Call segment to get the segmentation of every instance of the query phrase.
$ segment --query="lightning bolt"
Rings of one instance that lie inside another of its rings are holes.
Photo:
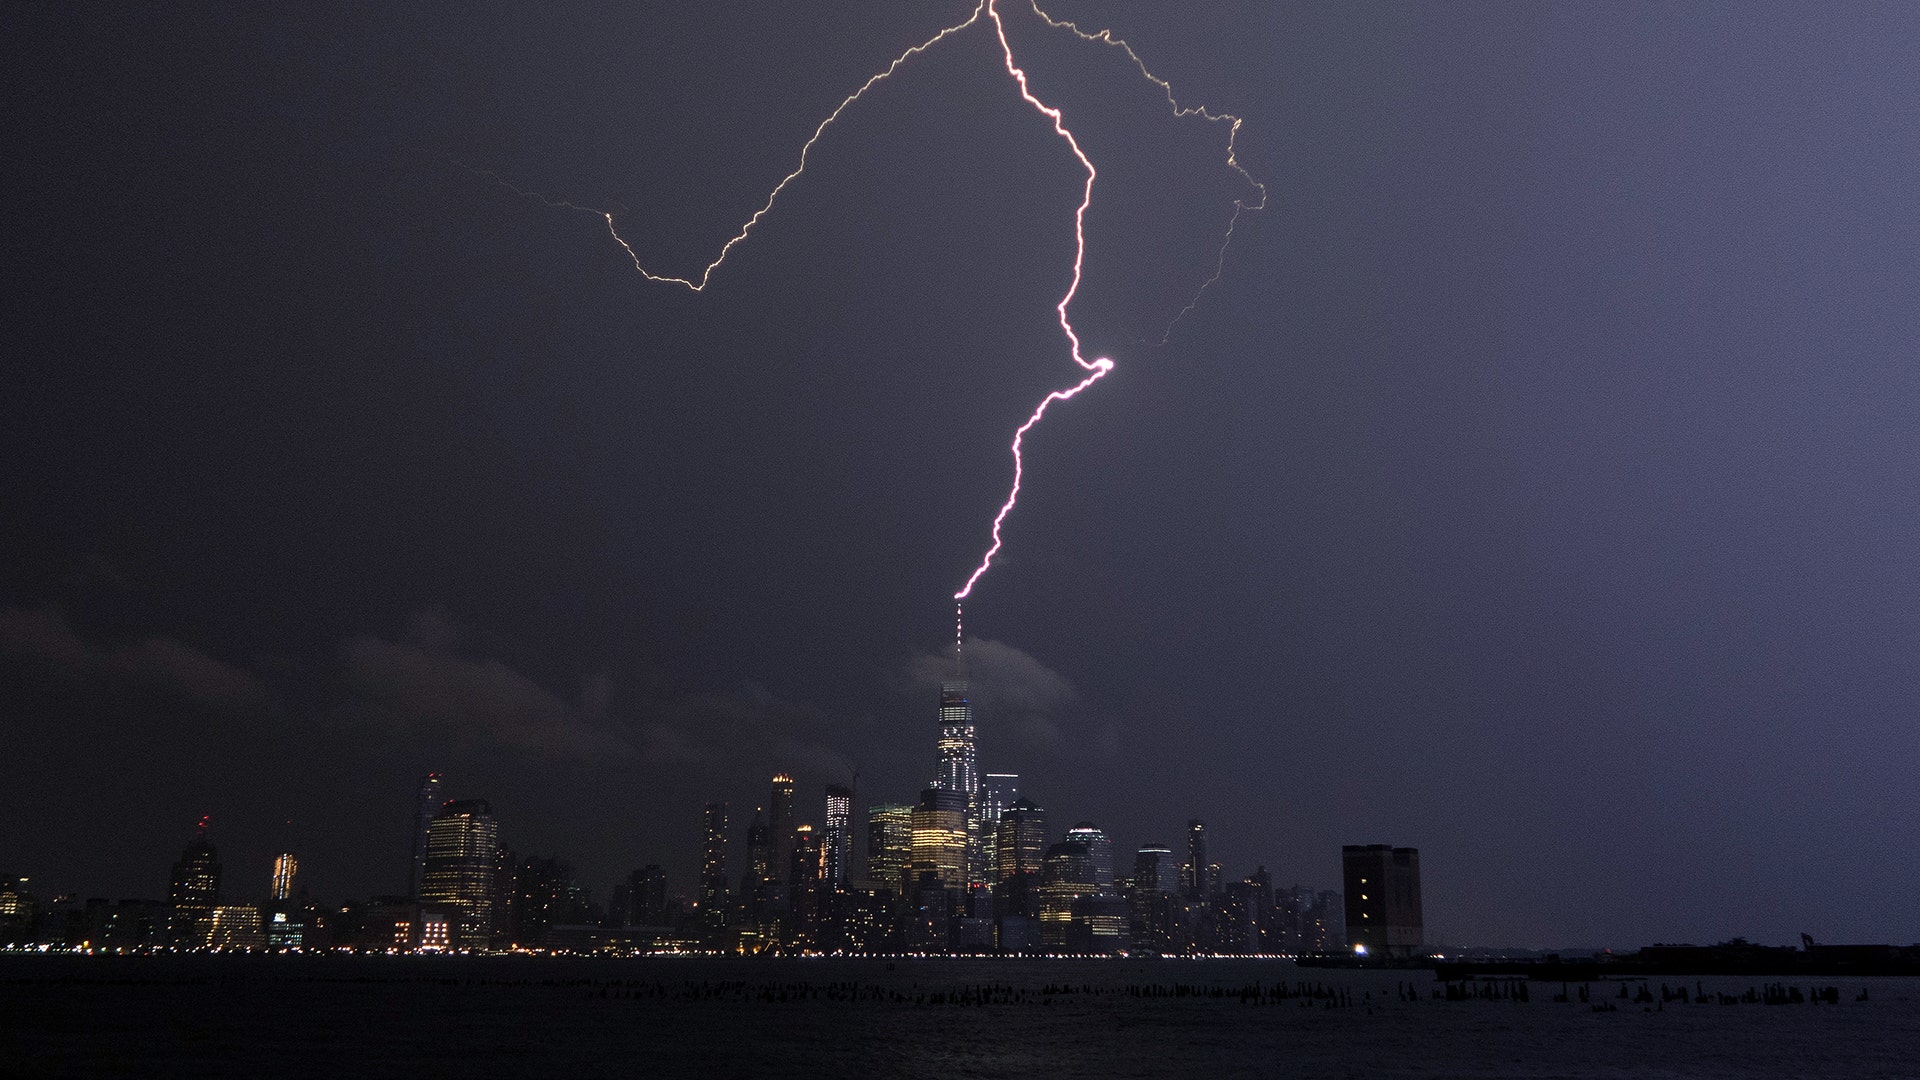
[[[1068,317],[1067,308],[1080,286],[1085,252],[1084,218],[1091,201],[1097,171],[1063,121],[1060,109],[1046,105],[1031,93],[1026,72],[1016,64],[1003,21],[993,0],[984,0],[983,6],[994,25],[1006,69],[1018,85],[1022,98],[1050,121],[1055,133],[1064,140],[1087,174],[1081,201],[1075,211],[1075,252],[1071,282],[1056,307],[1059,323],[1070,345],[1071,359],[1089,373],[1071,388],[1054,391],[1041,400],[1027,420],[1016,430],[1011,445],[1015,476],[1007,498],[994,517],[991,529],[991,545],[954,599],[964,601],[1002,547],[1001,527],[1017,501],[1023,480],[1023,441],[1026,434],[1041,420],[1050,404],[1074,397],[1113,370],[1113,361],[1105,356],[1089,362],[1081,353],[1081,342]]]
[[[1176,119],[1196,117],[1210,123],[1224,123],[1228,125],[1226,165],[1257,193],[1257,200],[1235,199],[1233,212],[1216,253],[1214,271],[1197,289],[1186,305],[1169,322],[1157,344],[1164,347],[1169,341],[1173,330],[1183,318],[1197,307],[1201,297],[1224,273],[1225,256],[1242,212],[1265,210],[1268,194],[1264,185],[1255,179],[1237,160],[1237,140],[1242,124],[1242,118],[1229,113],[1212,111],[1203,106],[1182,106],[1175,97],[1170,83],[1151,72],[1141,57],[1125,40],[1115,38],[1109,29],[1089,33],[1070,20],[1056,20],[1038,6],[1038,0],[1030,0],[1033,12],[1051,27],[1068,31],[1085,41],[1122,50],[1144,78],[1159,87]]]
[[[1062,111],[1041,101],[1031,90],[1027,74],[1017,63],[996,0],[981,0],[968,17],[904,51],[845,98],[816,128],[801,148],[798,165],[772,188],[763,205],[755,211],[696,277],[683,277],[649,271],[633,245],[619,232],[613,212],[556,199],[512,186],[489,170],[474,170],[515,194],[553,208],[589,212],[602,218],[608,231],[647,281],[681,285],[695,293],[703,292],[731,252],[773,208],[783,192],[805,171],[811,152],[832,125],[875,86],[887,80],[916,56],[985,20],[992,25],[1007,73],[1017,85],[1021,98],[1046,119],[1087,174],[1081,199],[1075,211],[1075,249],[1069,286],[1055,306],[1060,327],[1070,346],[1070,357],[1086,374],[1075,385],[1048,393],[1015,432],[1010,446],[1015,470],[1009,494],[992,520],[990,547],[953,598],[957,604],[967,598],[1003,546],[1002,526],[1018,501],[1024,475],[1023,446],[1025,435],[1042,420],[1049,406],[1077,395],[1114,370],[1114,360],[1105,356],[1089,360],[1082,354],[1082,343],[1067,313],[1081,283],[1086,249],[1084,220],[1091,203],[1097,170],[1063,120]],[[1040,8],[1037,0],[1028,0],[1033,13],[1051,28],[1068,31],[1083,40],[1123,50],[1144,78],[1161,88],[1175,118],[1198,117],[1208,122],[1228,124],[1227,164],[1259,194],[1256,202],[1237,198],[1211,274],[1164,330],[1158,345],[1166,345],[1176,324],[1197,306],[1202,294],[1221,277],[1235,226],[1244,211],[1265,209],[1267,190],[1238,163],[1235,143],[1243,121],[1237,116],[1179,104],[1168,82],[1153,74],[1133,48],[1107,30],[1087,32],[1070,20],[1056,20]]]

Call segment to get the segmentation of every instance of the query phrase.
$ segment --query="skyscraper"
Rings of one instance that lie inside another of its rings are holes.
[[[434,816],[429,825],[419,900],[452,906],[459,912],[458,924],[453,930],[451,944],[457,948],[484,948],[489,942],[501,902],[496,883],[500,852],[498,825],[486,800],[449,800]]]
[[[913,807],[905,804],[881,804],[869,807],[867,841],[868,878],[875,886],[892,890],[895,895],[901,897],[908,895],[910,882],[908,876],[913,857]]]
[[[423,777],[416,798],[415,819],[411,871],[407,892],[407,896],[419,898],[423,879],[427,848],[427,836],[430,824],[442,805],[442,776],[436,772],[430,772]]]
[[[510,933],[515,944],[528,945],[546,941],[551,927],[587,922],[592,918],[587,890],[579,884],[569,863],[553,858],[530,857],[519,861],[515,867],[510,895],[508,899]]]
[[[1009,773],[987,773],[982,780],[977,817],[982,850],[982,880],[990,884],[998,882],[1001,878],[997,862],[997,828],[1002,814],[1019,796],[1019,775]]]
[[[195,835],[186,846],[172,870],[170,901],[173,912],[169,935],[177,944],[206,945],[210,919],[220,900],[222,868],[217,850],[208,838],[210,817],[201,817]]]
[[[787,877],[791,920],[790,943],[802,948],[817,947],[824,905],[821,893],[825,856],[822,846],[822,837],[811,824],[801,823],[794,828],[794,846]]]
[[[1419,874],[1419,854],[1416,848],[1398,848],[1382,845],[1349,845],[1342,848],[1347,944],[1353,951],[1382,956],[1409,957],[1419,953],[1423,944],[1423,921]]]
[[[1018,873],[1039,874],[1046,848],[1046,828],[1045,811],[1026,799],[1017,799],[1003,811],[996,832],[996,865],[1000,882],[1005,882]]]
[[[1213,867],[1209,864],[1204,822],[1194,818],[1188,822],[1188,858],[1182,869],[1182,888],[1188,898],[1204,901],[1211,897],[1217,886],[1213,878]]]
[[[699,901],[701,922],[712,944],[727,924],[728,885],[726,875],[726,854],[728,823],[728,805],[724,801],[708,802],[704,809],[704,847]]]
[[[1221,909],[1218,930],[1218,946],[1222,952],[1233,954],[1249,954],[1280,950],[1277,946],[1270,949],[1268,940],[1275,924],[1273,893],[1270,876],[1264,867],[1258,867],[1254,874],[1241,881],[1228,883],[1224,890],[1225,902]]]
[[[1181,867],[1176,861],[1169,846],[1161,843],[1149,843],[1137,849],[1132,885],[1135,890],[1148,890],[1177,895],[1180,888]]]
[[[742,883],[742,896],[749,899],[757,895],[762,895],[773,877],[771,831],[763,811],[756,809],[755,815],[746,832],[746,849],[748,864]]]
[[[665,925],[667,921],[666,900],[666,882],[664,873],[658,864],[650,864],[630,874],[628,882],[629,893],[628,925],[656,927]]]
[[[283,852],[275,857],[272,867],[271,888],[271,899],[275,901],[285,901],[291,898],[298,864],[295,856],[289,852]]]
[[[912,876],[916,881],[921,873],[931,871],[943,887],[950,890],[964,889],[966,885],[967,825],[965,796],[960,792],[946,789],[926,789],[912,813]]]
[[[975,732],[964,660],[957,645],[955,649],[955,674],[942,682],[939,712],[938,767],[933,787],[940,790],[960,792],[971,802],[978,796],[978,777],[976,769]]]
[[[966,846],[961,873],[963,885],[984,879],[985,863],[973,715],[969,699],[969,688],[964,657],[957,640],[954,647],[954,673],[942,683],[939,712],[938,763],[932,789],[960,794],[962,813],[966,830]]]
[[[1105,833],[1091,822],[1083,820],[1067,831],[1064,840],[1085,844],[1094,869],[1096,883],[1103,892],[1113,891],[1115,871],[1112,843]]]
[[[1133,943],[1136,947],[1149,952],[1169,952],[1175,947],[1174,931],[1175,927],[1174,903],[1181,890],[1181,869],[1167,844],[1150,843],[1137,849],[1132,881],[1131,908],[1131,926]]]
[[[770,881],[783,883],[788,880],[794,840],[795,817],[793,807],[794,780],[784,772],[772,776],[769,809],[768,832],[772,847],[770,854]],[[772,891],[777,896],[785,892],[776,888]]]
[[[850,824],[852,791],[842,785],[826,785],[826,824],[822,840],[824,864],[824,879],[829,888],[845,888],[848,883],[850,864]]]
[[[1084,843],[1063,841],[1049,847],[1044,858],[1040,881],[1040,918],[1042,943],[1050,952],[1067,951],[1075,902],[1082,897],[1095,895],[1098,891],[1092,860]]]

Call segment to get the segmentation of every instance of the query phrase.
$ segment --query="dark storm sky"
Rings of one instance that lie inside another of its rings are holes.
[[[439,768],[453,796],[490,798],[516,851],[570,858],[595,890],[655,860],[690,888],[702,801],[727,797],[744,822],[776,768],[796,772],[806,816],[858,767],[861,804],[908,799],[931,775],[935,709],[927,672],[1010,477],[1007,437],[1041,395],[1076,379],[1051,311],[1066,283],[1080,173],[974,31],[917,60],[843,117],[772,213],[699,295],[643,281],[595,217],[518,197],[484,177],[618,213],[623,233],[660,271],[695,273],[788,170],[812,127],[872,71],[967,11],[966,3],[696,4],[194,6],[8,4],[0,23],[9,109],[0,515],[0,868],[82,895],[157,896],[195,817],[212,812],[234,894],[263,893],[272,850],[295,847],[314,893],[332,899],[402,888],[415,778]],[[1018,772],[1059,828],[1092,818],[1127,851],[1206,818],[1225,872],[1337,888],[1340,843],[1419,845],[1430,939],[1521,944],[1920,939],[1915,654],[1920,641],[1916,415],[1920,11],[1907,4],[1054,3],[1053,13],[1127,37],[1183,100],[1245,116],[1239,155],[1273,200],[1241,221],[1221,278],[1161,348],[1150,344],[1209,272],[1237,185],[1220,127],[1178,122],[1117,53],[1043,30],[1016,0],[1004,0],[1021,58],[1100,167],[1076,324],[1116,373],[1037,428],[1004,555],[971,600],[983,768]]]

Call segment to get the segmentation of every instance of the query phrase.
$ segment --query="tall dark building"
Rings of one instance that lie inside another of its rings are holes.
[[[708,802],[704,809],[704,846],[699,900],[701,925],[711,935],[717,935],[727,925],[728,887],[726,865],[728,822],[728,806],[724,801]]]
[[[591,922],[591,907],[588,893],[575,879],[572,866],[561,860],[535,857],[522,860],[515,869],[510,905],[512,941],[524,945],[544,942],[552,926]]]
[[[667,925],[668,920],[665,876],[659,864],[651,864],[634,871],[628,878],[627,925],[657,927]]]
[[[195,835],[186,846],[172,870],[170,901],[173,911],[169,935],[177,944],[206,945],[211,915],[220,902],[222,868],[216,848],[208,838],[211,818],[203,817],[198,823]]]
[[[1216,891],[1217,885],[1214,879],[1214,867],[1209,863],[1204,821],[1195,819],[1188,822],[1188,857],[1182,871],[1182,889],[1189,899],[1205,901]]]
[[[1423,943],[1423,922],[1417,848],[1395,848],[1388,845],[1348,845],[1342,849],[1347,944],[1352,951],[1376,955],[1406,957],[1420,953]]]
[[[1268,931],[1275,928],[1273,893],[1270,876],[1264,867],[1259,867],[1254,874],[1241,881],[1229,883],[1225,890],[1225,901],[1219,922],[1219,947],[1222,952],[1233,954],[1251,954],[1280,950],[1268,948]]]
[[[739,898],[741,903],[756,919],[764,913],[775,876],[772,866],[773,848],[771,840],[771,830],[763,811],[756,809],[755,815],[746,832],[747,868],[742,877]]]
[[[457,948],[486,948],[501,914],[502,897],[498,880],[500,850],[498,825],[486,800],[450,800],[443,805],[430,822],[419,899],[424,902],[451,906],[459,912],[458,923],[452,929],[449,944]]]
[[[441,773],[431,772],[423,777],[416,798],[411,870],[406,896],[418,898],[420,894],[427,852],[427,836],[430,824],[443,803]]]
[[[820,835],[811,824],[803,823],[794,828],[794,846],[787,877],[793,941],[802,947],[817,946],[819,942],[818,934],[824,907],[822,892],[822,876],[825,856]]]
[[[1174,908],[1175,900],[1180,894],[1180,868],[1166,844],[1150,843],[1137,849],[1131,885],[1131,934],[1134,945],[1141,950],[1154,953],[1171,952],[1175,946],[1176,918]]]
[[[770,881],[783,883],[788,880],[794,840],[794,830],[797,823],[793,806],[794,782],[791,776],[781,772],[772,777],[769,807]],[[776,895],[784,890],[774,889]]]
[[[830,888],[844,888],[849,884],[851,847],[850,842],[850,827],[852,792],[847,786],[826,785],[826,823],[822,840],[824,867],[824,879]]]

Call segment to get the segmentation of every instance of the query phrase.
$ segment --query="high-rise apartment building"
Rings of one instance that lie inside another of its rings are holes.
[[[498,919],[502,900],[498,887],[500,849],[498,825],[486,800],[450,800],[443,805],[430,822],[419,899],[427,903],[448,905],[458,912],[458,923],[452,928],[450,944],[456,948],[486,948]]]
[[[1342,850],[1347,945],[1354,952],[1380,956],[1407,957],[1419,954],[1423,944],[1423,922],[1419,874],[1419,854],[1416,848],[1396,848],[1389,845],[1347,845]]]
[[[441,773],[431,772],[423,777],[416,796],[411,870],[406,896],[418,898],[423,879],[427,848],[427,835],[430,824],[443,803]]]

